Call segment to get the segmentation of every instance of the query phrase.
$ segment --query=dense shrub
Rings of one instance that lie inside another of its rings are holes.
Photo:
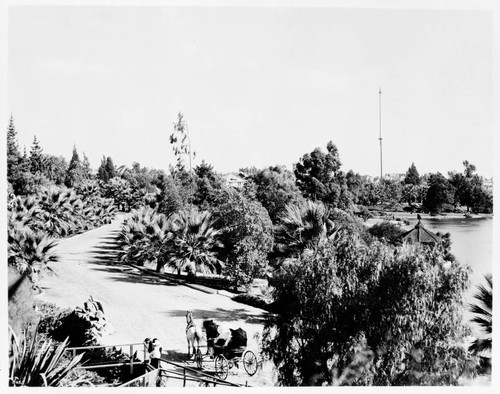
[[[217,219],[216,225],[221,232],[221,239],[223,247],[219,254],[220,258],[225,264],[224,272],[232,281],[235,287],[248,285],[256,277],[261,277],[265,275],[268,265],[267,254],[271,250],[273,241],[272,232],[272,223],[266,210],[258,201],[249,200],[236,191],[228,191],[225,196],[225,200],[218,205],[214,214]]]
[[[466,337],[470,332],[463,322],[463,294],[469,284],[470,268],[445,260],[439,248],[431,249],[415,245],[394,248],[375,241],[369,248],[363,245],[357,236],[343,231],[334,242],[323,243],[314,254],[304,254],[295,259],[290,259],[276,272],[273,282],[276,314],[269,317],[264,330],[263,350],[273,361],[278,372],[278,382],[282,385],[310,385],[339,384],[362,385],[457,385],[461,376],[473,373],[474,360],[463,345]]]
[[[394,245],[401,242],[400,238],[405,231],[401,229],[400,225],[389,222],[384,220],[383,222],[376,224],[369,228],[368,232],[373,236],[381,240],[385,240],[390,243]]]

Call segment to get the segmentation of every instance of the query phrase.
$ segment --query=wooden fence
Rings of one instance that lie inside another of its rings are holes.
[[[89,363],[84,363],[79,367],[86,369],[107,368],[126,365],[129,365],[131,375],[133,373],[135,365],[143,365],[146,358],[147,350],[146,344],[142,342],[143,343],[135,343],[116,345],[98,345],[94,346],[72,347],[67,348],[65,351],[71,353],[73,357],[80,353],[84,352],[88,350],[103,348],[117,349],[119,348],[124,349],[129,351],[124,353],[129,353],[130,360],[121,362],[111,362]],[[139,354],[141,351],[143,355],[142,360],[138,360],[134,361],[134,354],[140,355]]]

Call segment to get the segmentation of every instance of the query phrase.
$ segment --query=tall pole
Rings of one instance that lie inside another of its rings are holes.
[[[382,122],[381,111],[381,98],[382,92],[380,87],[379,89],[379,133],[380,153],[380,182],[383,182],[383,178],[382,161],[382,143],[381,126]]]

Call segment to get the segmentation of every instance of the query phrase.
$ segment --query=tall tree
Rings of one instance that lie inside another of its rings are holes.
[[[217,200],[222,192],[226,189],[226,185],[222,176],[214,171],[213,166],[212,166],[204,161],[202,163],[194,168],[194,174],[196,185],[193,197],[193,203],[202,209],[209,209],[217,204]]]
[[[82,167],[83,173],[86,179],[91,179],[92,177],[92,169],[91,169],[89,160],[85,152],[83,152],[83,156]]]
[[[68,164],[62,155],[58,157],[50,154],[46,154],[43,156],[44,168],[44,173],[47,178],[56,184],[59,185],[64,183],[65,178],[68,167]]]
[[[196,156],[196,152],[192,151],[190,138],[187,124],[182,113],[179,113],[177,121],[174,125],[174,130],[170,136],[170,142],[177,160],[176,168],[180,171],[185,171],[191,173],[192,169],[192,162]]]
[[[111,179],[115,177],[117,173],[113,162],[111,157],[107,157],[103,156],[100,167],[99,167],[97,175],[99,179],[106,183]]]
[[[272,223],[266,210],[258,201],[248,199],[236,190],[228,188],[224,190],[220,203],[214,210],[214,215],[217,220],[216,225],[221,231],[220,237],[223,247],[218,256],[225,262],[225,274],[229,276],[235,286],[247,285],[256,277],[263,277],[267,268],[267,255],[271,249],[273,240],[272,233]]]
[[[428,181],[429,187],[427,190],[427,193],[423,203],[426,208],[432,212],[440,212],[444,208],[446,204],[450,205],[454,203],[453,202],[454,188],[442,174],[438,172],[434,174],[430,174]]]
[[[304,200],[299,189],[295,183],[295,178],[294,174],[283,166],[274,166],[261,170],[257,170],[247,177],[246,182],[247,193],[250,188],[250,184],[254,183],[253,193],[254,197],[266,208],[273,223],[276,223],[278,216],[284,211],[286,204],[300,204]]]
[[[69,164],[65,179],[65,185],[69,187],[74,187],[80,184],[85,180],[85,176],[82,164],[80,160],[79,155],[75,145],[73,152],[71,160]]]
[[[406,185],[410,184],[415,186],[420,184],[420,177],[417,169],[414,163],[412,163],[410,167],[408,169],[405,176],[404,181]]]
[[[347,188],[345,176],[340,170],[341,164],[337,148],[331,140],[327,145],[327,153],[325,153],[319,148],[314,149],[313,152],[305,154],[295,166],[294,171],[297,185],[305,197],[314,201],[322,201],[334,207],[338,207],[345,208],[349,203],[347,196]]]
[[[32,147],[31,147],[29,160],[30,166],[30,170],[34,175],[38,172],[42,173],[44,168],[43,161],[43,156],[42,149],[36,135],[35,135],[33,140]]]
[[[474,173],[476,170],[476,166],[466,160],[463,162],[464,168],[465,166],[464,173],[465,177],[469,179],[473,177]]]
[[[17,170],[17,166],[21,158],[20,152],[18,147],[17,138],[17,133],[15,128],[13,116],[11,115],[7,131],[7,174],[9,181],[12,176],[13,172]]]

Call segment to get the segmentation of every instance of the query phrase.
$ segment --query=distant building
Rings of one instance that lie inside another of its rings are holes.
[[[241,173],[229,173],[223,175],[227,186],[233,187],[238,189],[243,188],[244,185],[246,181],[243,174]]]
[[[395,173],[387,173],[389,174],[385,174],[384,177],[385,180],[394,181],[400,182],[404,180],[406,175],[405,174]]]
[[[483,181],[483,185],[484,189],[488,190],[489,192],[493,192],[493,178],[484,178]]]

